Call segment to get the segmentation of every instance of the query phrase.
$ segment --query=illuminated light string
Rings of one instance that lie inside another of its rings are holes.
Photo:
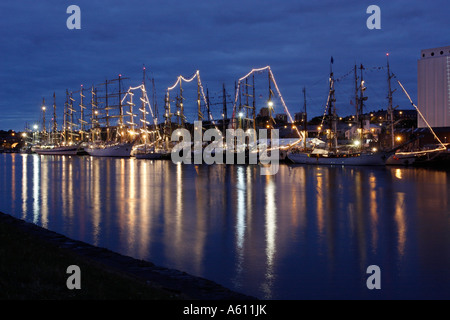
[[[288,116],[290,121],[294,124],[294,121],[287,107],[283,97],[281,94],[270,66],[265,66],[267,67],[257,68],[253,69],[244,76],[239,79],[238,82],[235,98],[233,109],[233,115],[237,114],[236,113],[236,108],[239,94],[240,87],[240,83],[254,73],[262,72],[266,70],[267,70],[279,96],[285,111]],[[299,143],[303,140],[303,138],[298,129],[297,126],[294,126],[295,129],[300,138],[298,140],[291,144],[285,147],[279,147],[280,150],[281,149],[286,149],[291,147]],[[278,149],[278,148],[272,148],[274,149]]]
[[[434,136],[437,141],[441,144],[442,148],[439,148],[446,150],[446,146],[443,144],[427,121],[420,111],[418,107],[414,104],[410,96],[407,92],[406,90],[400,82],[401,81],[397,80],[403,91],[411,103],[417,111],[420,116],[422,119],[426,124]]]
[[[207,105],[207,101],[206,96],[204,92],[203,86],[201,81],[200,74],[199,70],[197,70],[191,78],[187,79],[181,75],[179,76],[178,76],[177,80],[173,86],[167,88],[168,93],[175,88],[183,81],[188,83],[193,81],[197,77],[198,81],[200,88],[202,97],[205,104],[206,105]],[[217,129],[216,124],[213,117],[211,113],[209,113],[209,117],[211,121]]]
[[[146,89],[144,84],[142,84],[136,87],[130,87],[125,95],[122,99],[121,103],[123,104],[128,95],[132,96],[134,95],[133,91],[141,89],[144,93],[144,100],[141,96],[140,100],[144,102],[144,105],[148,105],[149,110],[154,124],[156,128],[157,124],[157,120],[153,112],[152,107],[149,100]],[[148,113],[145,109],[143,110],[139,108],[139,110],[148,114]],[[141,131],[148,133],[150,131],[141,129]],[[161,139],[158,129],[157,131],[159,139]],[[132,102],[127,102],[128,104],[132,104]],[[144,122],[147,124],[150,122],[146,121]],[[141,119],[142,123],[143,122],[145,121]],[[129,112],[126,113],[131,115]]]

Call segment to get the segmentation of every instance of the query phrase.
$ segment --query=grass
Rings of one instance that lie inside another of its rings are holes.
[[[71,251],[62,248],[33,234],[30,234],[13,224],[6,223],[0,218],[0,299],[15,300],[94,300],[143,300],[167,300],[178,299],[175,295],[161,288],[153,287],[130,275],[122,274],[104,265],[90,260]],[[81,270],[81,289],[69,290],[66,285],[66,281],[72,275],[65,272],[70,265],[78,265]]]

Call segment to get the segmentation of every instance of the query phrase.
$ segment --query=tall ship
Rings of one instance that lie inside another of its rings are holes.
[[[124,78],[120,74],[117,79],[110,80],[106,80],[104,84],[105,94],[101,98],[103,102],[99,101],[96,88],[92,87],[91,94],[91,124],[89,140],[85,144],[84,149],[90,156],[103,157],[130,157],[136,137],[136,124],[134,121],[133,105],[132,100],[125,105],[124,102],[125,94],[122,90],[122,82]],[[108,92],[109,85],[118,81],[118,92]],[[132,97],[133,93],[127,93]],[[128,104],[128,111],[125,110]],[[130,120],[126,121],[127,117]]]
[[[164,149],[163,144],[163,138],[158,123],[158,111],[156,101],[156,96],[154,80],[152,78],[152,103],[150,103],[146,88],[146,69],[144,65],[143,70],[143,80],[141,85],[134,89],[139,89],[141,93],[140,99],[141,105],[139,109],[140,113],[140,126],[139,130],[140,134],[137,142],[134,147],[132,155],[134,155],[136,159],[146,159],[155,160],[170,159],[170,151]]]
[[[75,140],[74,124],[73,115],[75,111],[73,107],[73,101],[72,92],[70,95],[66,90],[66,101],[64,115],[63,131],[59,132],[57,127],[56,106],[55,92],[53,95],[53,109],[52,128],[47,132],[45,124],[45,111],[46,113],[45,99],[43,99],[42,107],[43,119],[43,129],[40,134],[40,143],[32,147],[30,150],[40,155],[69,155],[71,156],[76,155],[81,151],[81,146],[79,142]]]
[[[364,95],[365,90],[363,76],[363,71],[364,67],[360,65],[361,74],[360,81],[358,81],[356,64],[354,68],[355,76],[355,87],[356,109],[355,121],[358,127],[356,131],[357,135],[354,144],[349,146],[339,145],[337,135],[337,122],[338,118],[336,113],[335,82],[332,69],[333,58],[330,65],[329,91],[326,108],[321,128],[325,126],[325,116],[328,120],[328,128],[325,130],[327,143],[325,147],[307,147],[306,142],[307,136],[306,125],[303,139],[304,143],[290,148],[287,154],[288,159],[294,163],[299,164],[332,165],[371,166],[381,166],[385,165],[388,158],[394,152],[390,151],[379,151],[375,149],[368,148],[363,146],[364,134],[364,115],[363,111],[364,101],[368,100]],[[306,113],[306,98],[305,100],[305,115]]]

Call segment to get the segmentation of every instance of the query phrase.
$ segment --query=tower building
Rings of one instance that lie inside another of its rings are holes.
[[[421,57],[418,61],[418,107],[421,112],[431,127],[435,128],[442,127],[450,127],[450,46],[421,50]],[[423,128],[427,126],[420,116],[418,119],[418,128]]]

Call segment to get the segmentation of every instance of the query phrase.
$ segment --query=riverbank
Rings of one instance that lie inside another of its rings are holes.
[[[193,276],[181,271],[160,267],[149,262],[136,259],[116,253],[104,248],[96,247],[80,241],[73,240],[64,236],[0,212],[0,299],[15,300],[41,299],[50,300],[67,300],[78,299],[113,300],[117,299],[138,300],[250,300],[255,298],[234,292],[220,285],[209,280]],[[66,272],[69,265],[76,265],[80,267],[81,273],[81,289],[68,290],[66,282],[71,275]]]

